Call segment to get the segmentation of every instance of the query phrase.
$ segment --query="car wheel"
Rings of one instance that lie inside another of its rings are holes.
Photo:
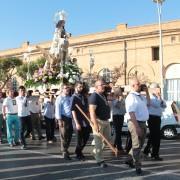
[[[168,127],[164,127],[161,132],[163,137],[166,139],[172,139],[176,137],[177,136],[177,132],[175,128],[170,126],[166,126]]]

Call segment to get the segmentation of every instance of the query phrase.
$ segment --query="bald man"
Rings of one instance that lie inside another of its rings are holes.
[[[138,79],[132,79],[130,83],[131,88],[131,92],[128,95],[125,101],[126,110],[126,114],[128,121],[128,128],[130,132],[132,140],[132,147],[129,153],[131,158],[126,162],[131,168],[135,165],[137,175],[141,175],[142,172],[141,167],[141,160],[140,156],[141,150],[145,140],[146,134],[146,122],[149,118],[149,114],[147,105],[149,104],[149,97],[148,88],[145,86],[142,87],[145,89],[141,89],[141,85]],[[145,96],[140,94],[142,90],[146,92],[146,98]]]
[[[104,95],[106,83],[102,80],[98,80],[95,84],[95,92],[91,94],[91,95],[89,98],[89,108],[91,121],[92,121],[94,125],[93,129],[93,133],[95,142],[95,148],[93,151],[96,161],[99,166],[103,168],[107,167],[107,165],[104,161],[103,156],[102,158],[103,144],[101,137],[100,137],[98,132],[99,132],[109,139],[110,135],[110,125],[108,121],[108,120],[110,117],[110,108],[106,98]]]

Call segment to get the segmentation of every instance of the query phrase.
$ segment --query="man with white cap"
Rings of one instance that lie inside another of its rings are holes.
[[[152,146],[152,150],[151,155],[152,160],[158,161],[162,161],[163,160],[160,156],[159,158],[160,141],[161,133],[160,134],[161,121],[161,117],[163,109],[166,107],[166,103],[162,100],[161,95],[161,93],[159,85],[156,83],[152,83],[150,86],[150,104],[148,108],[149,112],[149,116],[148,125],[150,133],[147,145],[144,150],[144,154],[147,156],[150,152],[151,145]]]

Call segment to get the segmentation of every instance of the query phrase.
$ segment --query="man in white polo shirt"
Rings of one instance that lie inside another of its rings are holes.
[[[127,163],[131,168],[134,160],[137,175],[141,175],[142,172],[141,167],[141,160],[140,156],[142,147],[144,143],[146,135],[146,122],[149,118],[149,114],[147,106],[148,105],[150,101],[149,96],[148,89],[145,85],[142,90],[141,86],[142,87],[138,79],[132,79],[130,83],[131,87],[131,91],[128,95],[125,101],[126,109],[126,116],[128,120],[128,128],[131,135],[132,141],[132,147],[129,153],[131,157]],[[142,91],[146,92],[146,98],[145,96],[140,94],[141,90]]]
[[[18,107],[16,101],[16,99],[14,97],[14,91],[11,89],[10,89],[7,91],[8,97],[4,99],[2,110],[4,120],[5,119],[6,119],[7,137],[8,142],[10,146],[11,147],[12,147],[16,144],[19,144],[19,129],[20,125],[18,115]],[[14,131],[16,132],[13,133],[13,131]],[[14,134],[14,137],[13,135]]]
[[[19,96],[16,97],[16,99],[18,107],[18,114],[20,121],[21,126],[20,131],[21,141],[22,145],[21,149],[26,149],[26,145],[25,136],[24,134],[26,129],[28,134],[32,131],[32,127],[31,122],[29,110],[28,97],[25,96],[26,90],[24,86],[20,86],[19,89]]]

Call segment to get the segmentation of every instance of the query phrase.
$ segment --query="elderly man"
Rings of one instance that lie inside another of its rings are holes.
[[[61,145],[61,149],[63,156],[64,159],[67,160],[71,160],[70,155],[68,149],[70,145],[71,140],[73,131],[72,121],[71,106],[70,88],[67,84],[64,84],[62,87],[62,93],[56,98],[55,107],[55,117],[58,121],[60,131]]]
[[[148,125],[150,133],[147,145],[144,150],[144,154],[147,156],[150,152],[150,149],[152,145],[152,149],[151,156],[152,160],[158,161],[162,161],[163,160],[160,156],[159,158],[160,141],[161,135],[160,129],[161,125],[161,117],[163,109],[166,108],[166,104],[161,97],[161,93],[159,85],[156,83],[152,83],[150,86],[150,104],[148,108],[149,112],[149,116]]]
[[[143,146],[145,140],[146,134],[146,122],[149,118],[149,114],[147,105],[149,104],[149,95],[148,90],[146,86],[145,85],[143,90],[141,85],[138,79],[132,79],[130,83],[131,87],[131,91],[128,95],[125,101],[126,109],[126,114],[128,121],[128,128],[131,135],[132,141],[132,148],[129,153],[131,157],[127,162],[127,165],[128,163],[130,167],[133,167],[133,162],[134,160],[136,170],[136,174],[139,175],[142,173],[141,166],[141,159],[140,157],[141,149]],[[140,94],[142,90],[146,92],[146,98],[145,96]]]
[[[99,132],[109,139],[110,135],[110,125],[108,120],[110,117],[110,108],[107,101],[106,97],[104,95],[106,83],[102,80],[98,80],[95,84],[95,92],[91,94],[91,95],[89,98],[89,105],[90,117],[93,124],[93,132],[95,143],[95,149],[92,151],[94,152],[96,161],[99,166],[104,168],[108,166],[107,165],[104,161],[102,157],[103,143],[103,142],[100,136],[99,137]]]

